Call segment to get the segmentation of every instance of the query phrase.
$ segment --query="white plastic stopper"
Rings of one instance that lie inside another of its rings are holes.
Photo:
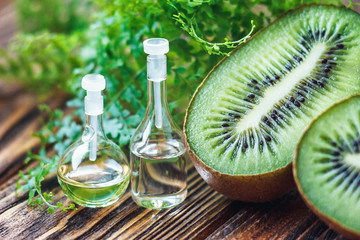
[[[94,116],[99,115],[103,113],[103,98],[101,94],[101,91],[105,89],[105,79],[102,75],[98,74],[88,74],[83,77],[82,82],[82,88],[87,91],[87,95],[85,98],[85,112],[86,114]]]
[[[169,43],[167,39],[161,38],[150,38],[152,39],[148,39],[143,42],[144,50],[145,53],[151,55],[161,55],[165,54],[169,52]]]

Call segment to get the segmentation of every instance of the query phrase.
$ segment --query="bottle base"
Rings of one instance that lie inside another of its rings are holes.
[[[132,198],[136,204],[142,207],[152,209],[164,209],[174,207],[178,205],[183,202],[186,198],[187,194],[187,188],[182,191],[174,194],[166,195],[140,195],[134,194],[132,191]]]
[[[79,201],[75,201],[72,199],[76,204],[86,207],[91,208],[102,208],[107,207],[113,204],[119,200],[121,196],[119,196],[119,197],[110,201],[99,203]],[[69,196],[68,197],[71,199]]]

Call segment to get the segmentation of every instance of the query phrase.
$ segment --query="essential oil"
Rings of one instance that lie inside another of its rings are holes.
[[[89,161],[89,164],[80,167],[75,171],[71,171],[71,165],[62,165],[59,169],[58,180],[66,196],[82,206],[91,207],[106,207],[117,201],[121,195],[125,192],[129,183],[129,171],[128,166],[124,165],[122,166],[114,162],[109,167],[101,168]]]

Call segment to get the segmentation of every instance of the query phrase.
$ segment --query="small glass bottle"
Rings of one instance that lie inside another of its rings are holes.
[[[140,206],[153,209],[159,209],[173,207],[185,200],[187,193],[186,168],[186,162],[187,154],[183,135],[180,129],[175,125],[167,108],[166,89],[166,54],[169,50],[169,44],[166,39],[156,38],[144,40],[144,51],[148,54],[147,61],[148,83],[148,105],[145,117],[132,136],[130,144],[131,191],[133,200]]]
[[[59,161],[57,172],[58,180],[66,196],[76,203],[80,205],[92,208],[99,207],[105,207],[110,205],[118,200],[126,190],[129,183],[130,171],[128,161],[126,156],[118,146],[107,138],[104,132],[102,124],[103,104],[103,98],[100,92],[105,89],[105,80],[103,76],[98,74],[88,74],[82,80],[82,86],[87,92],[85,99],[85,111],[86,123],[82,138],[71,145],[64,153]]]

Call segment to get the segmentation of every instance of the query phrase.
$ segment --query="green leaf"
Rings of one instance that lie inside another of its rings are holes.
[[[55,211],[56,210],[52,207],[49,207],[47,210],[48,213],[54,213]]]

